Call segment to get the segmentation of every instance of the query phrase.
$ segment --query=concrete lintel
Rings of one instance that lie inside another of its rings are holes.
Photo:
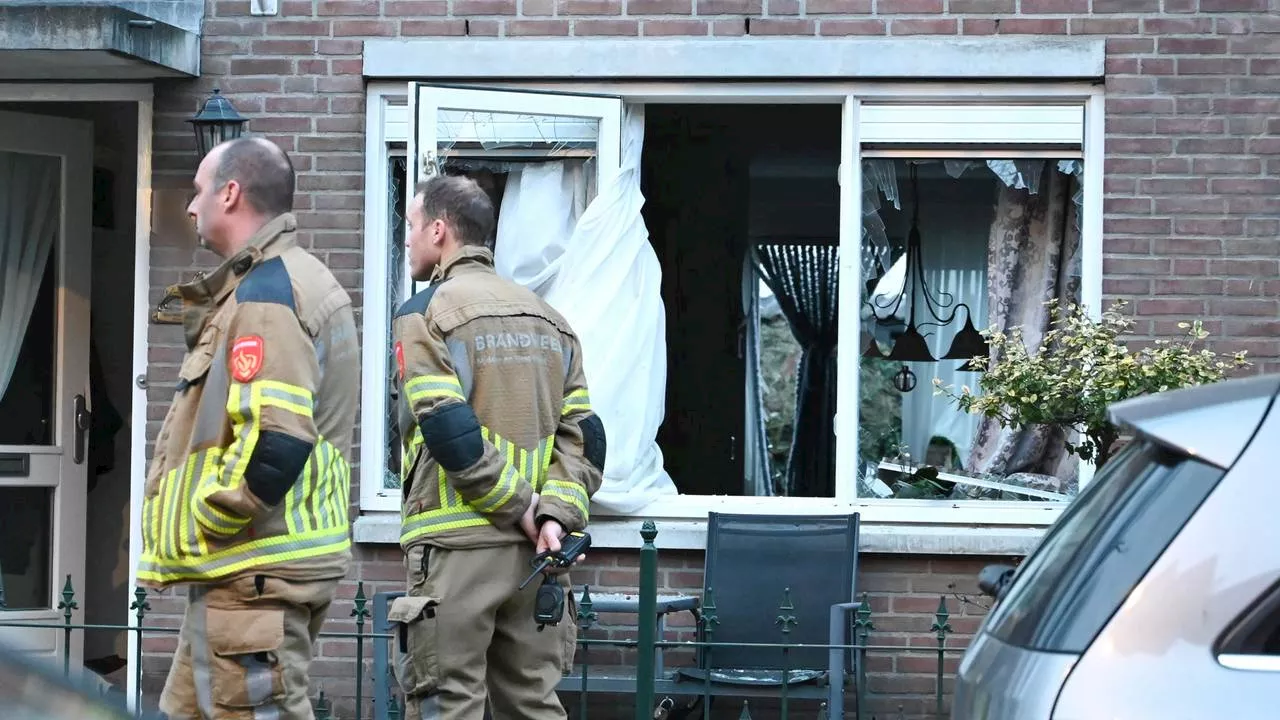
[[[198,77],[200,73],[200,39],[197,34],[144,15],[117,6],[84,3],[39,5],[18,4],[0,6],[0,79],[15,80],[145,79],[171,77]]]
[[[1100,37],[991,36],[970,38],[948,37],[678,39],[454,39],[370,40],[364,43],[364,74],[369,78],[451,80],[536,79],[655,80],[659,79],[788,80],[891,80],[1035,80],[1096,79],[1104,76],[1105,40]]]
[[[864,523],[860,529],[862,553],[978,556],[1026,556],[1036,547],[1046,529],[1041,527],[898,525]],[[659,520],[655,521],[659,530],[655,545],[661,550],[703,550],[706,542],[706,522],[695,520]],[[591,523],[592,547],[619,550],[639,549],[641,520],[616,520],[611,519]],[[398,544],[400,525],[399,515],[392,513],[372,513],[360,516],[354,523],[354,538],[357,543],[378,544]]]

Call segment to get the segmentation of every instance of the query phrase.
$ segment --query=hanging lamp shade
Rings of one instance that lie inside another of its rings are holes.
[[[944,355],[942,359],[966,361],[962,364],[961,369],[967,371],[977,371],[981,366],[975,366],[971,361],[976,359],[990,357],[990,348],[988,342],[974,326],[971,317],[967,316],[964,326],[955,336],[948,352]]]
[[[889,355],[889,359],[902,362],[936,362],[924,338],[918,331],[914,323],[908,325],[904,333],[897,338]]]

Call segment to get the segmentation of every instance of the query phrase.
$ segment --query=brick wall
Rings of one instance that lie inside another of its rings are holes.
[[[202,79],[157,84],[154,151],[155,221],[150,282],[153,304],[167,285],[215,263],[214,256],[197,248],[182,210],[193,171],[193,137],[185,120],[215,86],[252,119],[252,130],[266,133],[292,154],[299,172],[297,205],[303,240],[345,281],[360,306],[363,121],[362,39],[384,37],[479,36],[669,36],[708,37],[755,35],[1105,35],[1107,87],[1104,293],[1133,300],[1141,337],[1177,334],[1176,322],[1202,316],[1219,350],[1248,349],[1260,370],[1280,370],[1280,62],[1280,15],[1280,0],[281,0],[277,18],[250,17],[248,0],[207,2]],[[969,590],[979,562],[968,559],[875,557],[865,562],[863,582],[884,614],[876,641],[889,643],[896,633],[928,626],[937,597],[953,580]],[[183,353],[180,328],[152,327],[148,436],[154,439]],[[904,690],[907,717],[921,714],[933,681],[916,663],[881,659],[875,665],[886,690]],[[351,577],[369,581],[371,591],[397,588],[401,574],[395,548],[361,548]],[[325,642],[315,672],[329,690],[349,694],[351,643]],[[628,557],[599,552],[588,575],[601,587],[629,585]],[[701,582],[697,555],[667,556],[671,586],[695,587]],[[175,622],[181,602],[159,599],[157,622]],[[349,601],[335,605],[333,628],[349,627]],[[971,632],[978,619],[964,614],[951,622],[961,634]],[[172,642],[157,638],[147,643],[156,652],[172,648]],[[149,672],[162,673],[165,659],[152,657]]]

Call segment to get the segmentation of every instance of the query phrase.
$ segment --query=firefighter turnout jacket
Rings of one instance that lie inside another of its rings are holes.
[[[295,242],[295,216],[286,213],[268,222],[241,252],[229,258],[209,275],[173,289],[183,300],[182,318],[187,348],[173,400],[157,440],[148,473],[142,513],[143,547],[138,574],[140,583],[153,588],[191,581],[228,581],[242,575],[265,574],[302,581],[344,577],[350,561],[348,506],[350,479],[349,461],[359,390],[359,351],[350,297],[327,268]]]
[[[591,408],[579,341],[563,317],[534,293],[496,274],[491,250],[466,246],[434,271],[430,286],[404,303],[393,320],[394,349],[399,375],[398,421],[402,440],[402,547],[406,550],[424,543],[448,549],[468,549],[528,541],[518,525],[535,492],[539,494],[536,517],[556,520],[568,531],[581,530],[587,525],[589,501],[601,484],[606,448],[603,424]]]

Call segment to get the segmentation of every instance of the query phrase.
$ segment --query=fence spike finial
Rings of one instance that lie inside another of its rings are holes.
[[[656,538],[657,533],[656,524],[651,520],[647,520],[642,523],[641,535],[643,540],[646,545],[651,545]]]
[[[941,644],[945,641],[947,635],[953,631],[949,623],[949,611],[946,602],[945,596],[940,596],[940,601],[938,609],[935,614],[935,621],[931,627],[931,630],[937,633],[938,642]]]
[[[576,619],[581,630],[586,630],[590,629],[598,618],[598,614],[593,609],[594,604],[589,592],[589,585],[584,585],[582,599],[578,606]]]
[[[327,702],[323,688],[321,688],[314,708],[316,720],[330,720],[332,718],[328,701]]]
[[[70,574],[68,574],[61,595],[63,599],[56,608],[64,611],[64,644],[63,648],[64,670],[64,676],[70,676],[70,667],[72,624],[72,612],[79,607],[75,599],[75,592]]]
[[[795,608],[790,597],[790,587],[784,589],[784,596],[783,601],[779,607],[779,614],[775,620],[775,624],[781,624],[783,636],[788,635],[791,631],[791,626],[799,623],[794,613]]]

